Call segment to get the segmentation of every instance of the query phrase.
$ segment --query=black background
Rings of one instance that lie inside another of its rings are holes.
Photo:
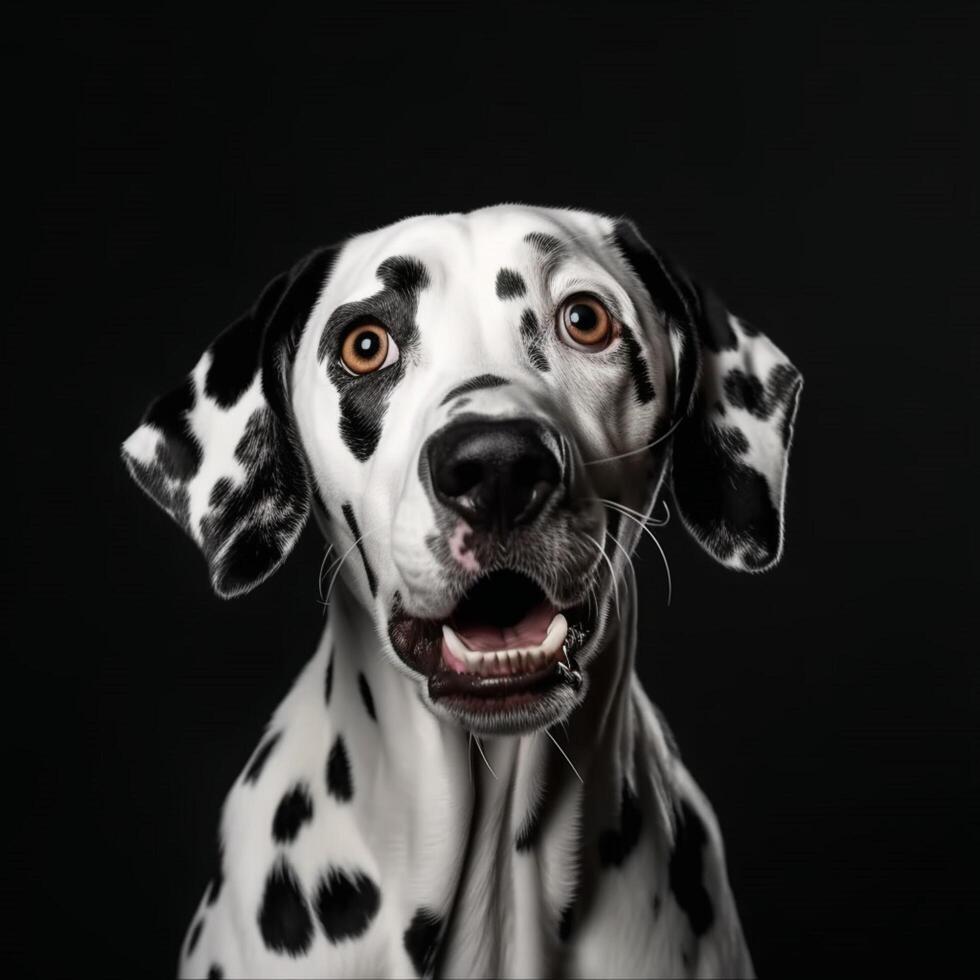
[[[688,765],[714,803],[726,837],[730,874],[757,969],[770,975],[956,963],[970,946],[977,907],[977,663],[974,624],[975,484],[976,240],[977,25],[961,7],[640,4],[428,6],[407,3],[322,11],[313,18],[280,8],[221,16],[64,15],[45,8],[6,23],[8,312],[3,330],[5,481],[3,622],[14,672],[6,683],[5,811],[14,818],[4,876],[5,947],[28,973],[172,974],[181,937],[210,871],[219,807],[270,714],[317,643],[321,622],[315,584],[322,548],[310,528],[284,570],[254,595],[227,603],[212,597],[198,552],[127,478],[117,452],[151,398],[178,382],[213,336],[254,299],[264,283],[309,248],[422,211],[455,211],[511,200],[625,213],[785,349],[806,376],[789,482],[788,543],[783,565],[765,577],[738,576],[713,565],[675,523],[662,534],[676,580],[673,607],[665,610],[663,573],[653,546],[640,550],[645,685],[670,718]]]

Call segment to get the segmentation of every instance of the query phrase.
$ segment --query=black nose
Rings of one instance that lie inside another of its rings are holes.
[[[542,439],[541,426],[527,418],[506,420],[466,420],[451,425],[434,436],[427,449],[434,492],[442,503],[461,516],[475,528],[490,529],[504,532],[533,521],[562,479],[561,464]]]

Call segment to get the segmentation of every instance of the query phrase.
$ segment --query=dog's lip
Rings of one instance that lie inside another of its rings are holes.
[[[575,660],[569,657],[550,662],[538,670],[516,674],[486,677],[447,670],[438,670],[428,678],[428,690],[432,700],[449,699],[477,699],[491,709],[496,703],[516,694],[542,694],[561,683],[565,683],[579,671]]]

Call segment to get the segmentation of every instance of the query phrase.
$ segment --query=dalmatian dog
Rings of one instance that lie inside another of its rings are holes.
[[[670,507],[709,555],[733,570],[763,572],[781,557],[787,460],[802,378],[780,350],[650,246],[631,222],[580,211],[507,205],[461,214],[414,217],[318,250],[269,283],[250,310],[216,338],[180,385],[154,402],[122,451],[133,478],[202,549],[218,596],[234,597],[256,587],[282,565],[311,511],[334,552],[320,583],[330,608],[321,645],[273,716],[224,805],[214,871],[180,949],[179,974],[188,977],[449,976],[453,977],[746,976],[753,970],[728,881],[718,823],[636,675],[638,598],[629,555]]]

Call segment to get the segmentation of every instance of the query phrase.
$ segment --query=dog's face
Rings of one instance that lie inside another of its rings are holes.
[[[625,564],[668,472],[684,522],[712,555],[732,567],[761,571],[780,557],[786,461],[800,386],[799,374],[769,341],[730,316],[713,296],[693,285],[641,239],[631,224],[581,212],[505,206],[459,215],[416,217],[314,254],[268,286],[252,311],[217,338],[182,387],[154,403],[123,451],[135,479],[202,545],[218,593],[231,596],[258,584],[284,560],[311,506],[336,552],[340,578],[375,619],[379,654],[415,679],[428,707],[476,732],[519,732],[553,724],[587,695],[589,668],[617,606]]]

